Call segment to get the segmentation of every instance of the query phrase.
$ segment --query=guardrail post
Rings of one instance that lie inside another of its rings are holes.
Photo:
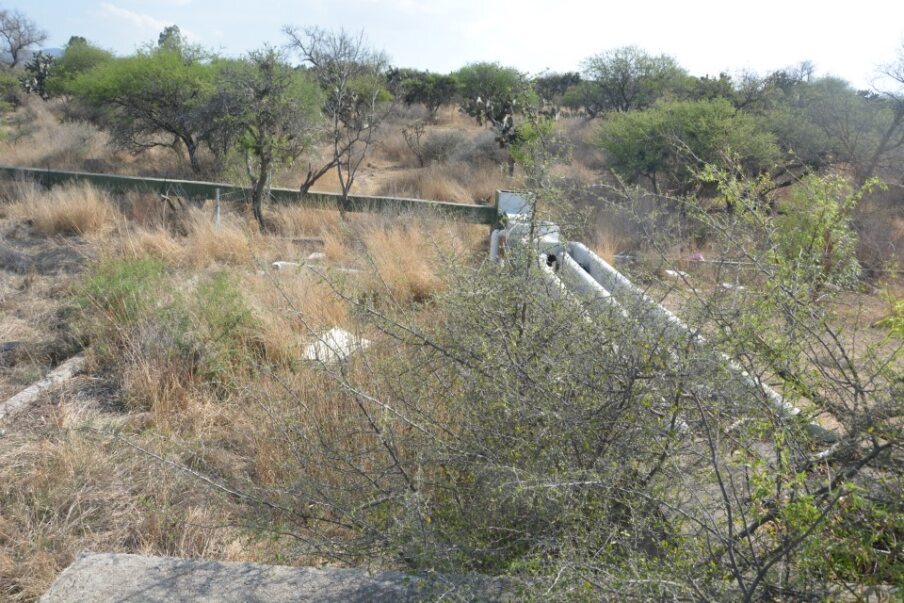
[[[215,225],[218,229],[220,225],[221,216],[220,193],[220,189],[218,186],[215,191],[216,210],[215,215]]]

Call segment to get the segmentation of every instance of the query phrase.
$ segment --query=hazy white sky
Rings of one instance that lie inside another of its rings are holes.
[[[164,26],[175,23],[196,43],[236,55],[268,43],[283,44],[280,28],[285,24],[364,30],[372,45],[387,52],[394,64],[446,72],[477,60],[497,61],[529,72],[577,70],[583,58],[612,47],[634,44],[652,52],[673,54],[690,72],[700,75],[751,69],[762,72],[810,59],[820,72],[842,76],[861,88],[867,85],[877,65],[891,61],[904,41],[904,0],[815,1],[807,0],[651,0],[647,1],[521,0],[0,0],[0,6],[22,10],[49,33],[48,47],[61,47],[71,35],[80,35],[121,54],[155,38]]]

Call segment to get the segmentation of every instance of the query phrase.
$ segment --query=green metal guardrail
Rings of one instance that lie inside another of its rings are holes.
[[[86,182],[112,192],[139,191],[197,199],[214,199],[219,189],[221,196],[250,198],[250,189],[243,187],[222,183],[115,175],[7,166],[0,166],[0,178],[15,179],[30,179],[48,187],[68,182]],[[357,213],[391,211],[398,212],[427,210],[464,222],[493,225],[497,219],[497,208],[493,205],[478,205],[416,199],[358,195],[351,195],[343,202],[341,194],[309,191],[306,195],[295,189],[272,188],[269,195],[277,203],[293,203],[316,208],[340,210]]]

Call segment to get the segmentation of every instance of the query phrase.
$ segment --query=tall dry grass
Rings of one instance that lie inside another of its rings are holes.
[[[96,430],[93,426],[104,423],[105,417],[95,411],[78,412],[65,405],[49,416],[50,422],[41,433],[10,433],[0,444],[0,600],[12,602],[37,601],[64,568],[83,550],[96,550],[191,557],[212,557],[237,560],[267,560],[266,547],[250,541],[240,528],[229,528],[240,516],[233,504],[218,498],[194,479],[173,471],[115,439]],[[135,441],[134,430],[123,423],[120,432]],[[139,445],[152,449],[160,443],[146,437]],[[165,455],[178,459],[178,455],[163,451]]]
[[[403,304],[425,302],[446,287],[442,274],[444,259],[472,254],[485,237],[484,228],[458,225],[445,221],[407,216],[402,227],[397,221],[375,219],[361,228],[360,237],[363,243],[368,262],[373,269],[368,285],[373,291],[390,296],[395,302]]]
[[[374,194],[465,203],[489,203],[493,198],[496,190],[501,189],[518,188],[521,184],[520,179],[508,177],[500,167],[486,164],[473,165],[463,162],[456,161],[447,163],[436,163],[423,168],[397,171],[388,174],[377,186]]]
[[[79,235],[89,237],[97,237],[105,235],[115,228],[121,217],[109,195],[105,192],[95,188],[89,184],[74,184],[54,188],[49,191],[42,191],[35,187],[22,189],[23,197],[11,204],[7,205],[6,212],[10,217],[31,220],[37,232],[45,236],[64,235]]]

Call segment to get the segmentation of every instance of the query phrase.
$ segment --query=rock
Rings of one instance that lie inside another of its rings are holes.
[[[366,573],[363,569],[294,567],[120,554],[83,553],[63,572],[41,599],[41,603],[137,602],[148,603],[191,602],[219,603],[260,602],[284,603],[291,602],[382,602],[435,600],[454,593],[453,600],[515,600],[506,594],[501,583],[485,578],[463,578],[432,581],[426,577],[412,576],[399,572]]]

